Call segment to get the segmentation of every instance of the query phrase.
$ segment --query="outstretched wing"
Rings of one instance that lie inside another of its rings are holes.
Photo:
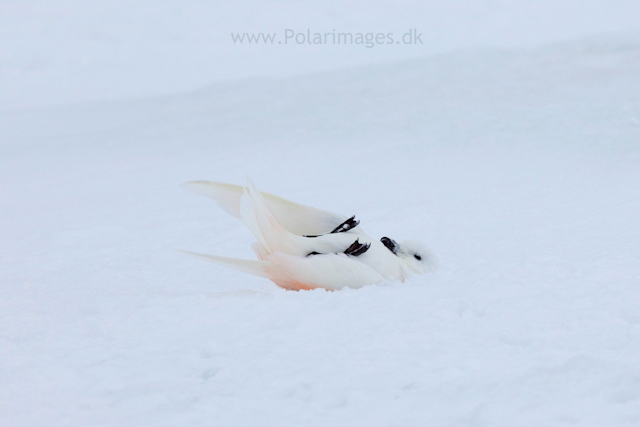
[[[338,232],[320,235],[312,238],[298,235],[287,230],[269,208],[265,196],[249,181],[247,190],[242,196],[240,210],[241,219],[256,238],[258,246],[257,254],[270,254],[276,252],[281,252],[292,255],[304,257],[314,253],[338,253],[355,249],[350,247],[357,239],[355,234],[347,232]],[[367,238],[362,234],[357,234],[358,238]]]
[[[299,204],[265,192],[260,192],[264,198],[265,203],[281,225],[288,231],[297,235],[320,235],[330,232],[349,218],[345,216]],[[183,183],[183,187],[199,194],[212,198],[228,213],[237,218],[241,218],[240,208],[242,195],[245,191],[245,187],[231,184],[202,181]],[[357,227],[352,231],[362,233],[362,231]]]
[[[268,262],[260,260],[253,260],[233,258],[209,255],[180,250],[180,252],[220,265],[240,271],[266,278],[271,277],[266,273],[265,269],[269,264]]]
[[[329,290],[337,290],[345,287],[358,288],[363,286],[382,282],[384,278],[370,267],[365,264],[354,261],[344,254],[330,254],[314,257],[297,257],[279,252],[269,255],[269,261],[262,261],[232,258],[201,254],[185,251],[179,251],[216,264],[269,279],[282,288],[290,290],[309,290],[317,288],[323,288]]]

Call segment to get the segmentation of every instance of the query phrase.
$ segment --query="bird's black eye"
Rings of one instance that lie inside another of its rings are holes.
[[[414,255],[415,259],[416,259],[420,261],[422,258],[420,255],[416,254]]]

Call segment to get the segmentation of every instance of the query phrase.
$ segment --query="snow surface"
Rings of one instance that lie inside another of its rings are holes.
[[[368,0],[306,0],[302,2],[294,0],[261,1],[257,0],[212,1],[194,0],[55,0],[5,0],[0,3],[0,111],[110,99],[126,99],[194,90],[215,81],[228,81],[240,77],[289,76],[356,65],[419,57],[474,46],[520,47],[599,34],[640,32],[640,3],[636,0],[495,0],[487,1],[465,0],[428,1],[422,0],[399,0],[392,3]],[[423,34],[423,44],[380,46],[366,49],[360,45],[239,45],[232,42],[231,33],[277,33],[281,38],[285,30],[328,32],[377,32],[402,34],[413,27]]]
[[[597,37],[569,43],[553,43],[534,48],[474,49],[385,64],[367,65],[315,74],[220,83],[187,93],[140,100],[123,100],[0,112],[0,426],[29,426],[622,426],[640,423],[640,37]],[[369,235],[421,239],[438,255],[441,266],[436,273],[358,290],[287,292],[264,280],[187,257],[174,249],[252,258],[250,232],[211,201],[180,189],[181,182],[203,179],[242,183],[247,173],[262,189],[295,201],[359,218]]]

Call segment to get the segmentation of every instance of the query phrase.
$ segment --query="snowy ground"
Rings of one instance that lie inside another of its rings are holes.
[[[409,60],[293,77],[267,78],[221,83],[188,93],[140,100],[123,100],[0,112],[0,424],[10,426],[563,426],[640,425],[640,129],[640,37],[598,37],[525,49],[473,49]],[[440,257],[440,270],[413,280],[338,292],[286,292],[269,282],[187,257],[173,248],[251,258],[250,233],[211,201],[180,189],[179,183],[201,178],[242,184],[247,174],[263,189],[302,203],[358,217],[370,235],[422,239]]]
[[[478,1],[474,0],[397,0],[392,3],[372,0],[307,0],[303,2],[292,0],[261,1],[257,0],[212,1],[194,0],[5,0],[0,3],[0,111],[110,99],[128,99],[194,90],[214,82],[227,81],[241,77],[289,76],[356,65],[419,57],[464,48],[481,46],[520,47],[599,34],[640,32],[640,3],[636,0],[537,0],[533,1],[511,0]],[[311,45],[305,44],[241,45],[232,43],[231,32],[276,32],[281,38],[284,30],[328,32],[392,32],[401,34],[413,27],[423,34],[421,44],[381,46],[366,49],[360,45]]]

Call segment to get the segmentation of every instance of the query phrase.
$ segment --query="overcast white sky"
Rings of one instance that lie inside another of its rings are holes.
[[[110,99],[145,97],[192,90],[219,81],[250,77],[292,75],[367,63],[388,61],[477,46],[526,46],[603,34],[640,33],[640,3],[636,0],[539,1],[499,0],[478,2],[469,0],[431,1],[408,1],[389,3],[360,1],[345,3],[337,0],[308,2],[244,0],[229,2],[146,0],[72,1],[7,0],[0,3],[0,109],[9,110]],[[360,46],[312,46],[306,45],[240,46],[232,42],[231,32],[268,32],[283,37],[285,30],[329,32],[393,32],[401,35],[412,27],[422,34],[423,45],[386,45],[367,48]]]

